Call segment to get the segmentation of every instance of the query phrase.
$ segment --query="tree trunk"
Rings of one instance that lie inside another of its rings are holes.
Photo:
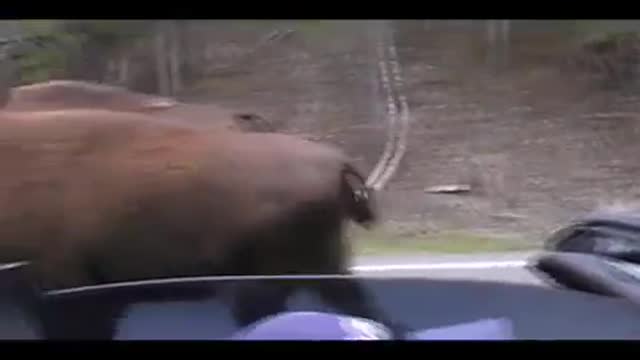
[[[496,64],[497,32],[497,20],[487,20],[487,50],[486,54],[487,54],[486,62],[489,67],[494,68]]]
[[[181,62],[180,49],[181,51],[180,40],[179,25],[179,20],[168,22],[167,36],[168,44],[168,54],[171,88],[171,96],[182,90]]]
[[[156,71],[156,78],[158,93],[164,96],[170,96],[171,92],[170,77],[167,60],[167,47],[166,34],[163,21],[158,21],[156,26],[155,43],[154,42],[155,47]]]
[[[11,81],[11,75],[13,72],[11,68],[7,63],[3,61],[4,62],[0,62],[0,108],[4,107],[8,103],[10,95]]]
[[[510,20],[487,20],[487,62],[490,67],[496,70],[500,70],[507,66],[509,62],[509,53],[510,31],[511,27]]]
[[[198,62],[198,56],[202,54],[202,43],[197,36],[197,32],[193,21],[187,20],[183,20],[180,27],[179,35],[180,39],[182,65],[181,72],[183,83],[191,80],[194,70],[197,66]]]
[[[118,58],[117,67],[117,83],[122,86],[127,86],[129,77],[129,58],[126,53],[127,52],[122,52]]]
[[[501,62],[501,66],[508,66],[510,61],[510,42],[511,24],[510,20],[501,20],[500,27],[500,40]]]

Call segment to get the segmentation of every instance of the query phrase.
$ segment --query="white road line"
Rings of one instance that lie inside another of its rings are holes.
[[[426,264],[409,264],[365,265],[355,266],[351,268],[353,271],[360,272],[374,272],[397,271],[433,270],[461,270],[484,269],[511,268],[520,268],[526,266],[527,262],[523,259],[518,261],[494,261],[472,262],[455,262]]]

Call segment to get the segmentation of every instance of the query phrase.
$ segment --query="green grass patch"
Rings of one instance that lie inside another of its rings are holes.
[[[429,232],[417,230],[402,230],[386,228],[380,228],[369,231],[357,229],[351,229],[349,236],[354,245],[354,250],[357,255],[378,255],[401,254],[430,253],[442,253],[457,254],[491,252],[521,251],[534,249],[536,244],[517,237],[517,236],[493,234],[481,232],[463,231],[449,231]]]

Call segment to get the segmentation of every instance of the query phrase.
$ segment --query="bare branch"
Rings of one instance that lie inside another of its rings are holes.
[[[404,82],[402,77],[400,65],[397,58],[397,51],[391,36],[388,47],[382,47],[380,64],[381,79],[383,84],[383,88],[387,94],[388,119],[389,123],[388,136],[384,151],[378,163],[367,180],[367,184],[376,190],[381,190],[389,181],[396,172],[403,157],[406,152],[408,143],[408,136],[410,125],[410,114],[407,100],[403,93]],[[388,50],[389,56],[387,61],[384,50]],[[390,71],[387,71],[385,65],[388,65]],[[401,107],[399,112],[396,103]]]

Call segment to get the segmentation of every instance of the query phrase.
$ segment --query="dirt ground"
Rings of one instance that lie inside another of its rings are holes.
[[[498,73],[488,70],[469,56],[470,45],[442,46],[423,35],[406,32],[396,42],[412,118],[408,152],[396,175],[380,196],[386,222],[424,231],[458,230],[510,234],[533,241],[540,241],[548,232],[572,218],[596,207],[618,201],[636,201],[640,196],[640,185],[636,180],[640,171],[640,126],[637,115],[640,105],[635,96],[596,89],[578,81],[559,67],[520,64]],[[386,123],[376,72],[375,50],[367,31],[349,33],[350,45],[342,49],[313,48],[294,36],[282,44],[273,45],[268,54],[257,55],[255,61],[239,70],[206,78],[183,98],[191,101],[209,102],[256,111],[285,131],[340,145],[356,158],[365,170],[371,170],[383,150]],[[470,184],[473,190],[466,195],[427,195],[424,187],[454,183]]]
[[[484,229],[501,233],[512,232],[533,240],[541,240],[548,232],[572,218],[597,207],[622,202],[636,202],[640,193],[640,187],[635,180],[640,169],[637,155],[640,151],[637,97],[614,90],[606,91],[579,80],[562,67],[525,64],[508,69],[499,74],[479,70],[468,64],[442,61],[444,51],[440,52],[440,62],[425,48],[411,47],[411,41],[404,41],[405,46],[399,45],[399,53],[409,85],[408,93],[413,116],[409,153],[389,192],[396,210],[401,207],[405,215],[415,217],[423,223],[434,222],[436,226],[458,229]],[[424,186],[463,182],[470,184],[476,189],[469,196],[429,195],[422,193]],[[450,53],[449,60],[460,54]],[[432,67],[426,67],[432,58]]]

